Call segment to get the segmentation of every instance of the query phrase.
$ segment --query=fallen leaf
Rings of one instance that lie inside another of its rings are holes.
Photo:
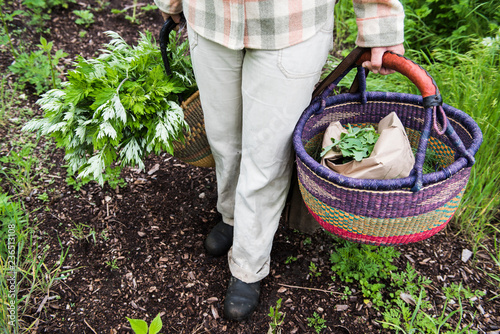
[[[401,292],[400,297],[403,301],[407,303],[407,304],[416,305],[416,303],[412,296],[409,294]]]

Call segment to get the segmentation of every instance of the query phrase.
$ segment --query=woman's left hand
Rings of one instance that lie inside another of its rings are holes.
[[[384,75],[390,74],[395,72],[394,70],[386,68],[382,66],[382,57],[386,51],[391,51],[398,54],[403,55],[405,51],[403,44],[393,46],[385,47],[377,47],[371,48],[371,60],[363,62],[362,66],[368,69],[374,73],[378,73]]]

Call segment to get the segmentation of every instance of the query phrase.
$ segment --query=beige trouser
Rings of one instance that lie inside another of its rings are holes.
[[[277,229],[290,184],[292,168],[292,133],[300,115],[310,102],[312,91],[319,78],[321,70],[332,47],[333,35],[333,12],[332,17],[322,30],[313,37],[299,44],[280,50],[258,50],[254,49],[232,50],[203,38],[188,27],[188,31],[193,65],[204,112],[207,135],[215,161],[218,192],[217,208],[226,224],[234,225],[234,243],[228,255],[230,269],[233,276],[247,283],[259,281],[269,274],[270,254],[274,235]]]

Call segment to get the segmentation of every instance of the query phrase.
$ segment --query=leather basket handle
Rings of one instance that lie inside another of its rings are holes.
[[[412,82],[419,90],[423,98],[423,103],[424,107],[429,107],[442,105],[442,99],[437,86],[434,80],[424,68],[409,59],[401,55],[388,51],[383,56],[383,66],[394,70],[402,74],[412,81]],[[371,59],[371,50],[365,48],[357,47],[317,86],[313,93],[313,98],[320,95],[331,84],[346,74],[356,66],[360,66],[363,62]],[[357,89],[357,84],[356,80],[350,90]]]

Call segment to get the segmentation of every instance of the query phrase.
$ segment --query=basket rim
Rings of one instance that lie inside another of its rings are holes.
[[[314,100],[305,110],[299,119],[293,133],[293,144],[297,157],[307,166],[319,176],[329,181],[345,187],[372,190],[391,190],[405,188],[412,188],[415,183],[416,179],[414,175],[403,178],[385,180],[375,179],[361,179],[348,177],[335,172],[327,167],[323,166],[311,157],[305,150],[302,140],[302,133],[307,122],[313,115],[322,112],[325,106],[330,107],[337,104],[343,104],[347,102],[356,102],[360,104],[363,96],[366,96],[367,103],[380,102],[391,102],[401,104],[411,104],[423,108],[423,98],[419,95],[404,93],[382,92],[365,92],[364,94],[358,93],[346,93],[328,97],[324,100]],[[473,156],[477,153],[482,141],[482,134],[480,129],[476,122],[465,112],[443,103],[443,108],[448,116],[452,116],[454,120],[459,121],[466,130],[471,133],[472,138],[472,142],[467,149]],[[467,158],[460,157],[441,171],[431,173],[423,175],[423,186],[442,181],[450,177],[468,165]]]

